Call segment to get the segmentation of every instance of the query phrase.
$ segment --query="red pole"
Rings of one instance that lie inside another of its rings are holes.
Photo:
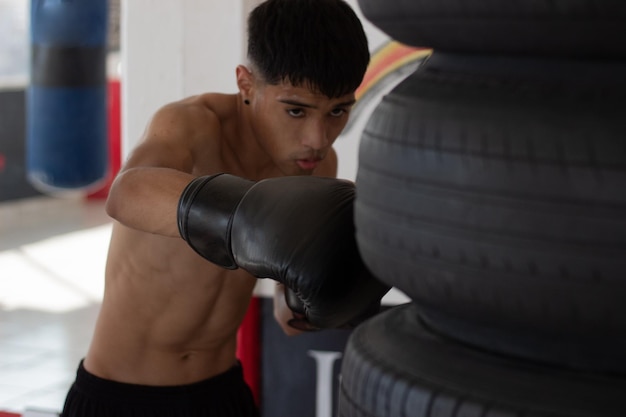
[[[102,188],[88,195],[88,199],[106,199],[112,182],[119,171],[121,166],[121,84],[119,79],[108,79],[108,135],[109,157],[109,166],[107,182]]]
[[[260,373],[261,365],[261,337],[260,300],[258,297],[253,297],[246,314],[237,334],[237,356],[243,367],[245,381],[250,387],[257,405],[260,405],[261,383],[261,377]]]

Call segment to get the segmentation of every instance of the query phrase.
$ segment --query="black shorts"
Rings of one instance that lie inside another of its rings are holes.
[[[244,380],[241,366],[237,364],[227,371],[204,381],[182,386],[148,386],[115,382],[98,377],[87,372],[81,361],[77,373],[77,377],[69,391],[61,417],[124,417],[128,416],[157,417],[209,417],[259,417],[259,412],[255,405],[251,391]]]

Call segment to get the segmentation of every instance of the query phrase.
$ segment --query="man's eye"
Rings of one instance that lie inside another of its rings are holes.
[[[287,110],[288,114],[293,117],[301,117],[304,115],[304,111],[301,109],[291,109]]]
[[[337,108],[337,109],[332,110],[330,114],[335,117],[339,117],[346,113],[347,112],[345,109],[341,108]]]

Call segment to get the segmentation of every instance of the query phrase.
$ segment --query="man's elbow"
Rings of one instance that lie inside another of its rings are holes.
[[[125,185],[125,172],[120,172],[117,176],[111,185],[105,204],[105,211],[108,216],[115,220],[120,221],[122,210],[122,203]]]

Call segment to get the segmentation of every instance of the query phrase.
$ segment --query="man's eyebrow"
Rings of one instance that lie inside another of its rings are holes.
[[[297,101],[288,99],[279,99],[278,101],[282,103],[292,105],[298,107],[312,108],[316,108],[315,106]]]

